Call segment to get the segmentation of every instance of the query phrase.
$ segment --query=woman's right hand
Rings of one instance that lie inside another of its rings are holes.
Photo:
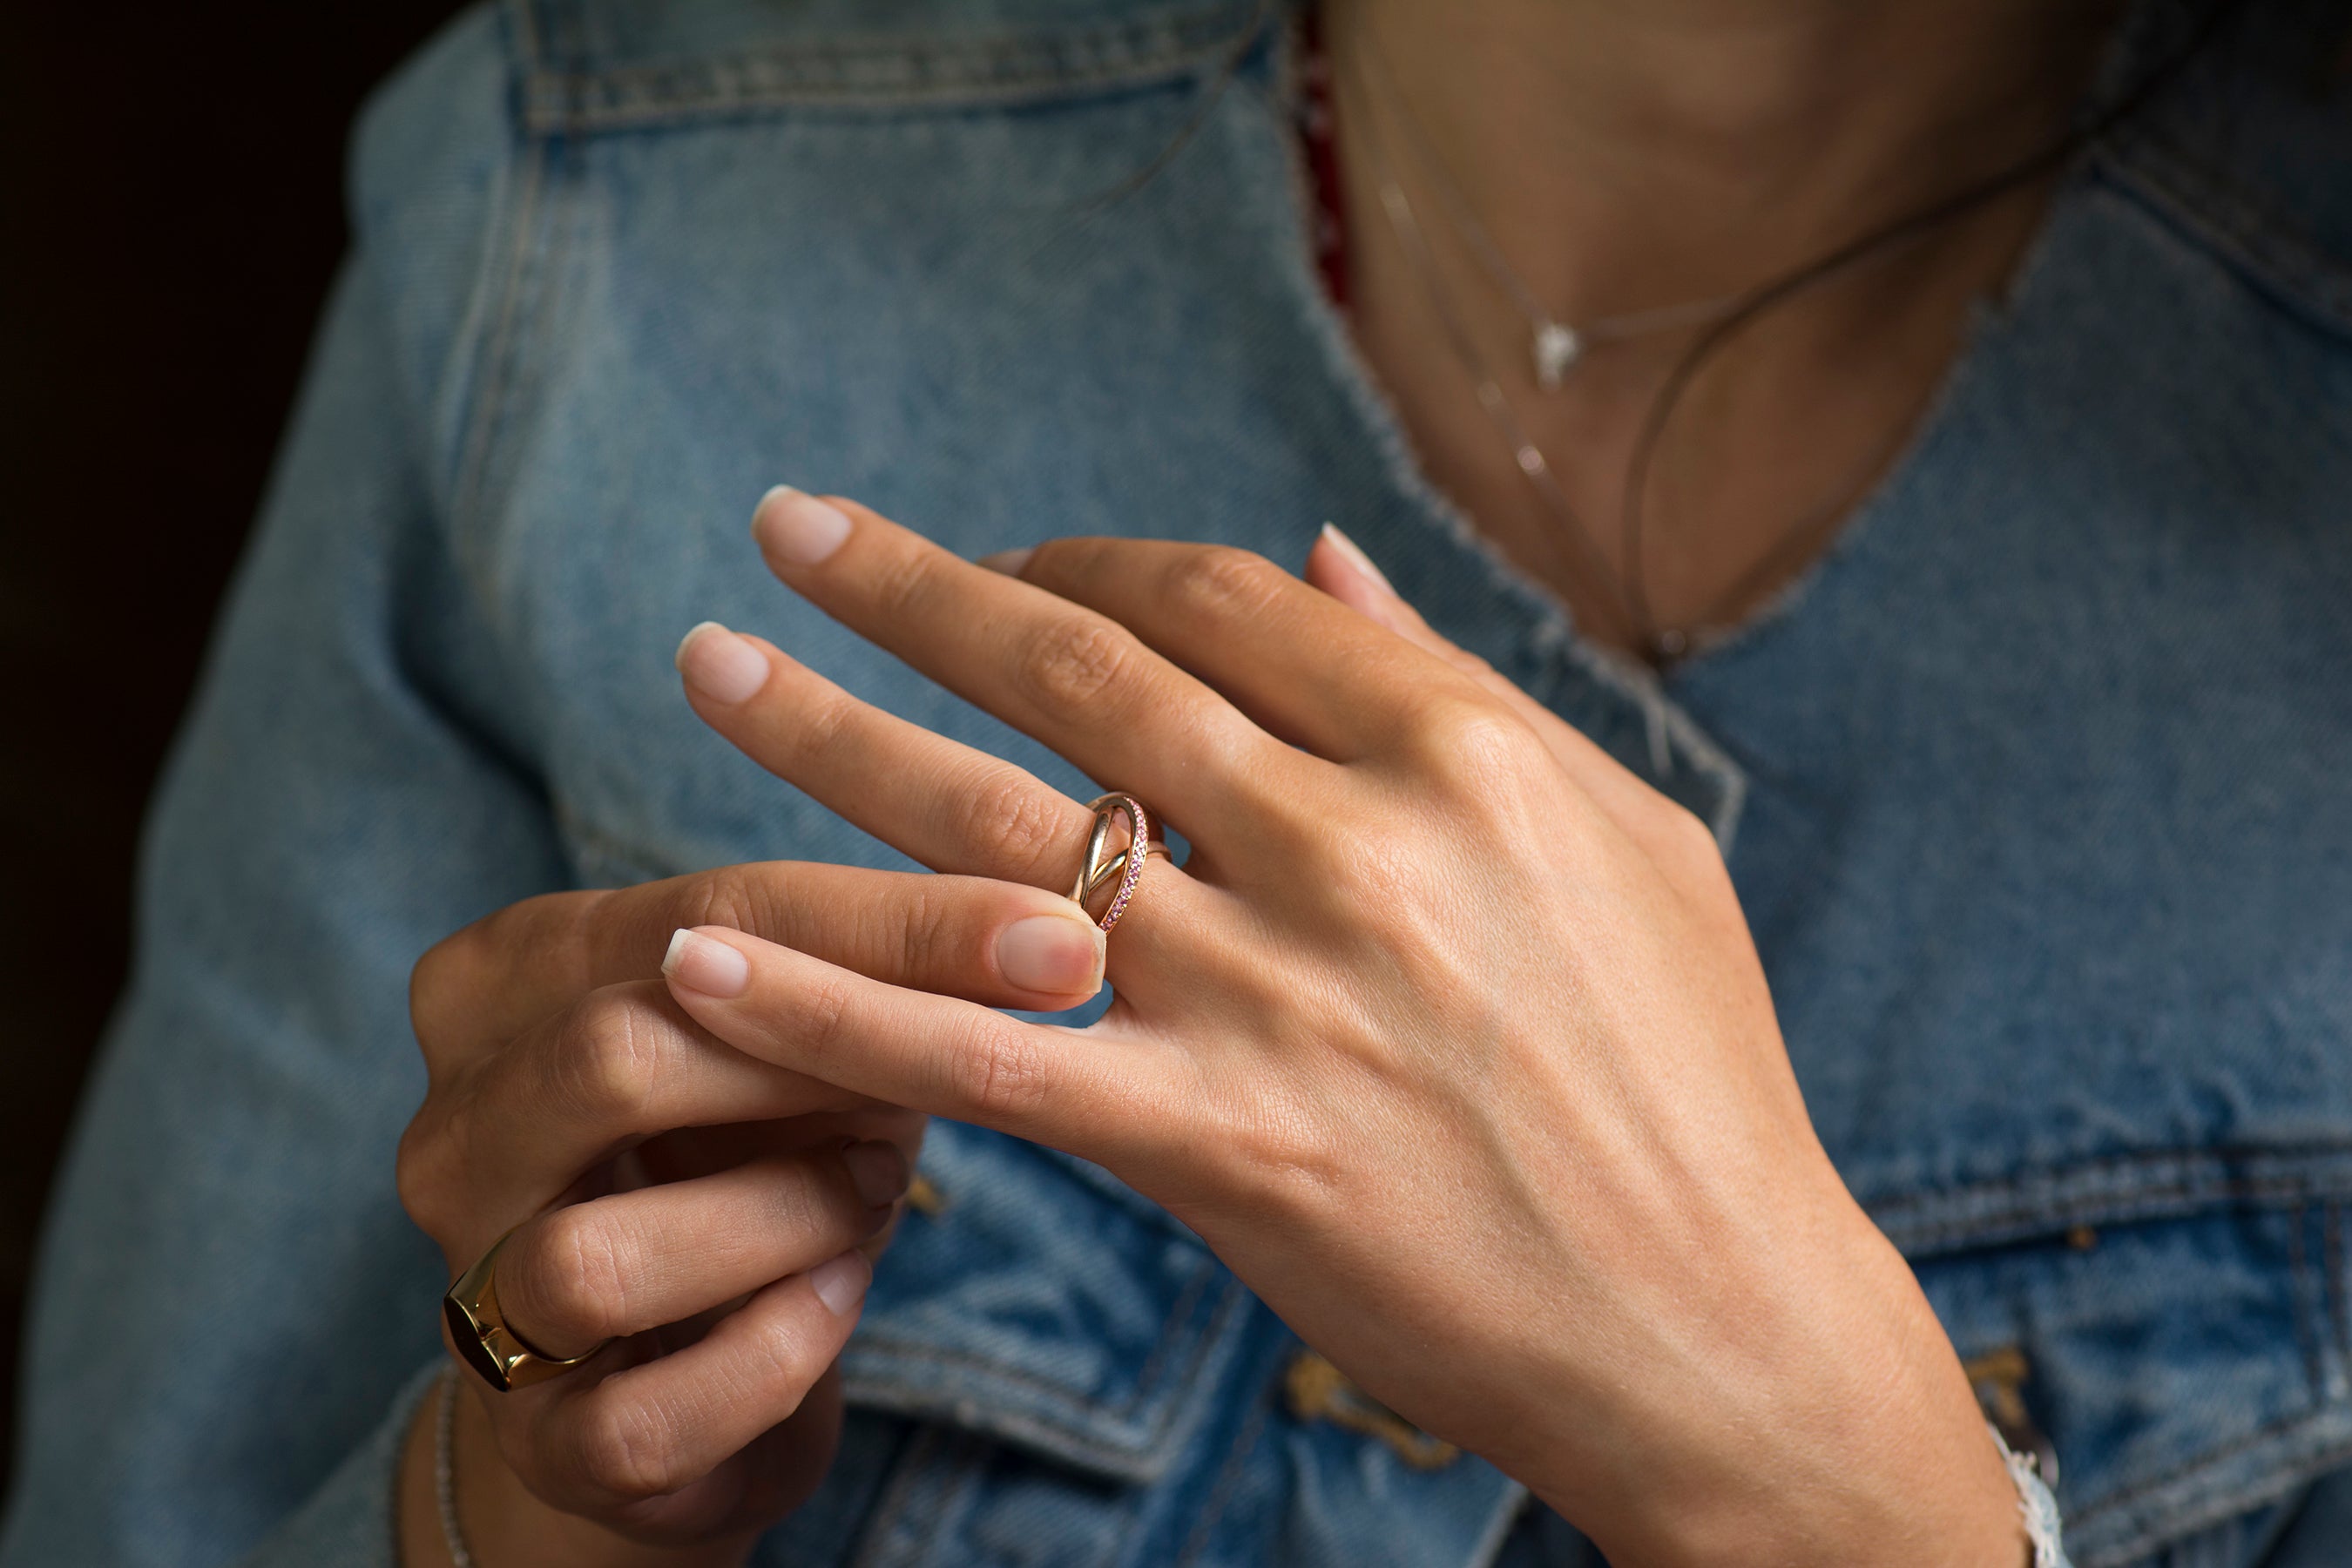
[[[463,1370],[454,1465],[462,1521],[476,1560],[507,1568],[536,1563],[730,1563],[815,1489],[831,1461],[841,1415],[834,1363],[854,1325],[882,1236],[908,1181],[923,1120],[765,1062],[716,1039],[682,1013],[659,977],[673,931],[706,923],[731,926],[896,984],[1009,1007],[1057,1011],[1092,996],[1102,979],[1102,934],[1066,897],[1008,882],[795,863],[741,866],[617,891],[546,895],[505,909],[449,937],[417,964],[411,1007],[430,1088],[399,1149],[399,1190],[409,1213],[442,1248],[453,1279],[511,1230],[495,1272],[501,1311],[528,1344],[558,1358],[613,1342],[579,1368],[505,1394]],[[409,1443],[402,1507],[404,1563],[447,1563],[433,1489],[430,1429],[439,1394],[426,1399]]]

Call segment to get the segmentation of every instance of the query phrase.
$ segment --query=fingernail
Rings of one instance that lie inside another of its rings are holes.
[[[675,932],[661,966],[663,974],[676,984],[713,998],[729,999],[739,997],[749,988],[749,959],[732,946],[684,928]]]
[[[861,1252],[850,1250],[812,1269],[808,1277],[816,1295],[835,1317],[846,1317],[856,1308],[866,1293],[872,1278],[872,1267]]]
[[[1089,994],[1099,987],[1103,960],[1102,934],[1093,922],[1076,916],[1040,915],[1021,919],[1005,928],[997,940],[996,954],[1001,976],[1011,984],[1033,991],[1058,994]]]
[[[867,1141],[850,1144],[841,1155],[861,1198],[869,1208],[887,1206],[896,1201],[908,1187],[912,1170],[904,1153],[895,1144],[883,1141]]]
[[[1395,590],[1387,578],[1355,542],[1334,524],[1327,521],[1322,526],[1321,533],[1360,574],[1379,588],[1393,595]]]
[[[1034,547],[1022,547],[991,553],[979,558],[977,563],[988,569],[1008,576],[1019,576],[1026,563],[1034,553]]]
[[[788,564],[809,565],[823,562],[839,547],[852,529],[849,518],[836,508],[789,486],[776,486],[764,495],[755,510],[751,531],[764,553]]]
[[[768,660],[761,651],[718,622],[705,621],[689,630],[677,650],[674,661],[688,687],[701,696],[722,705],[733,705],[748,700],[764,685],[771,672]]]

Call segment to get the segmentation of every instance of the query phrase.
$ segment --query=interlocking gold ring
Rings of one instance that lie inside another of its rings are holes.
[[[1070,896],[1083,910],[1100,889],[1116,878],[1117,889],[1097,925],[1106,934],[1114,928],[1130,904],[1147,859],[1155,849],[1164,859],[1167,848],[1150,840],[1150,823],[1144,808],[1132,795],[1116,792],[1101,795],[1088,805],[1094,816],[1083,866]],[[1106,858],[1112,819],[1124,814],[1130,832],[1127,847]]]
[[[536,1351],[504,1321],[496,1289],[496,1260],[513,1231],[509,1230],[451,1286],[444,1300],[444,1312],[460,1358],[496,1389],[504,1392],[546,1381],[589,1360],[611,1342],[609,1339],[573,1357],[559,1360]]]

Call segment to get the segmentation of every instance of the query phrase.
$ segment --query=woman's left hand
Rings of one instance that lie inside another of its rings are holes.
[[[1328,540],[1303,581],[1245,552],[1170,542],[1065,539],[994,571],[962,561],[860,507],[777,491],[754,527],[776,574],[832,616],[1164,816],[1192,846],[1181,870],[1155,857],[1108,948],[1114,1005],[1085,1031],[1033,1025],[973,1004],[888,985],[733,931],[698,931],[750,956],[749,983],[729,996],[697,989],[692,954],[672,969],[673,994],[703,1026],[740,1048],[869,1097],[1037,1140],[1104,1164],[1190,1226],[1305,1339],[1391,1409],[1525,1481],[1620,1564],[1872,1562],[2016,1568],[2024,1552],[2014,1493],[1950,1346],[1903,1261],[1848,1195],[1810,1126],[1738,900],[1708,830],[1523,695],[1447,645]],[[932,868],[1066,888],[1092,815],[1028,773],[861,703],[763,641],[765,680],[715,682],[717,627],[681,655],[697,711],[773,773]]]

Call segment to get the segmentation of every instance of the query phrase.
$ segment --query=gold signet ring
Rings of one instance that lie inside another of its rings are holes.
[[[501,1250],[513,1233],[510,1229],[453,1284],[444,1298],[444,1311],[456,1348],[463,1361],[495,1388],[504,1392],[546,1381],[592,1358],[612,1342],[606,1340],[578,1355],[565,1359],[553,1358],[536,1351],[505,1321],[499,1302],[496,1285],[496,1263]]]

